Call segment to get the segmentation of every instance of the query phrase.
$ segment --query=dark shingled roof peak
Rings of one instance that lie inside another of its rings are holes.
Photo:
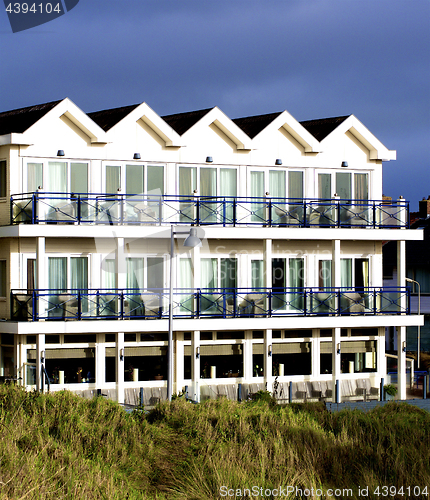
[[[127,106],[88,113],[86,114],[106,132],[118,123],[136,108],[141,104],[136,104]]]
[[[214,108],[206,108],[208,109],[198,110],[194,111],[163,116],[161,118],[170,126],[180,135],[182,135],[188,130],[204,116]]]
[[[310,133],[319,141],[321,141],[326,137],[336,128],[351,115],[319,119],[304,121],[300,122],[303,127]]]
[[[251,139],[253,138],[264,129],[283,112],[276,112],[271,114],[259,115],[233,119],[232,121],[248,135]]]
[[[63,100],[59,100],[43,104],[36,105],[4,112],[0,112],[0,135],[3,135],[13,133],[23,133]]]

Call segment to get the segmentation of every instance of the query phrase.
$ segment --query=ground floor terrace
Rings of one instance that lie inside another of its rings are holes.
[[[231,399],[246,398],[249,393],[264,389],[276,392],[279,399],[302,400],[310,399],[341,400],[368,397],[379,398],[381,385],[386,377],[385,330],[383,325],[359,327],[343,326],[333,328],[229,330],[216,328],[217,321],[201,320],[199,324],[215,328],[208,330],[173,331],[173,394],[186,391],[191,399],[198,401],[210,398],[227,397]],[[77,322],[17,324],[28,329],[34,326],[33,333],[1,333],[0,376],[6,380],[13,380],[29,389],[56,391],[66,389],[90,397],[98,393],[123,403],[138,404],[142,398],[145,405],[167,398],[168,370],[168,332],[163,328],[158,331],[147,328],[143,331],[132,331],[132,326],[138,323],[128,321],[127,332],[93,333],[89,332],[53,333],[71,326],[76,328]],[[263,326],[263,318],[252,319],[256,328]],[[400,344],[406,327],[398,327]],[[399,368],[400,372],[404,356],[399,352]],[[404,382],[401,374],[399,384]]]

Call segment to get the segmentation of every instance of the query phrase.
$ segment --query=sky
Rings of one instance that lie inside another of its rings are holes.
[[[430,195],[428,148],[430,142],[430,0],[82,0],[68,13],[46,24],[13,34],[5,9],[0,9],[0,112],[68,97],[86,112],[145,102],[161,116],[217,106],[231,118],[288,110],[298,121],[353,114],[388,148],[397,150],[397,161],[384,163],[383,193],[396,199],[400,195],[411,201],[411,210],[418,210],[418,200]]]

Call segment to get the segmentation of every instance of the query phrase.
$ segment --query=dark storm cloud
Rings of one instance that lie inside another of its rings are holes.
[[[430,2],[426,0],[299,0],[295,1],[261,0],[165,0],[151,1],[129,0],[82,0],[72,12],[42,27],[15,34],[7,32],[7,15],[0,16],[0,38],[2,67],[7,69],[0,78],[0,109],[5,110],[69,96],[85,112],[146,101],[160,115],[218,105],[230,118],[287,109],[298,120],[354,113],[389,149],[398,149],[398,160],[385,166],[384,192],[396,196],[402,194],[412,200],[427,196],[430,186],[422,193],[423,183],[401,182],[401,172],[415,168],[417,177],[425,172],[430,121],[428,86],[430,75]]]

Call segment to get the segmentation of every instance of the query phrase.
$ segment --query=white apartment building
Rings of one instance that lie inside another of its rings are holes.
[[[404,345],[406,327],[422,324],[422,317],[410,314],[409,291],[405,284],[405,241],[422,239],[422,230],[408,230],[408,203],[402,199],[389,203],[382,201],[382,161],[395,160],[395,151],[388,150],[354,115],[298,123],[287,111],[232,120],[217,108],[160,117],[146,103],[86,114],[67,98],[56,102],[0,113],[0,318],[1,348],[0,375],[32,389],[69,390],[88,396],[98,391],[120,402],[135,403],[142,391],[145,404],[168,397],[168,384],[174,394],[186,390],[195,401],[224,395],[231,398],[261,389],[273,390],[275,379],[278,398],[352,398],[365,389],[376,396],[385,374],[385,326],[396,327],[399,347]],[[392,240],[398,244],[398,286],[383,287],[382,242]],[[406,398],[405,352],[398,350],[399,397]],[[182,245],[192,228],[203,245],[189,248]],[[171,263],[171,238],[175,242]]]

